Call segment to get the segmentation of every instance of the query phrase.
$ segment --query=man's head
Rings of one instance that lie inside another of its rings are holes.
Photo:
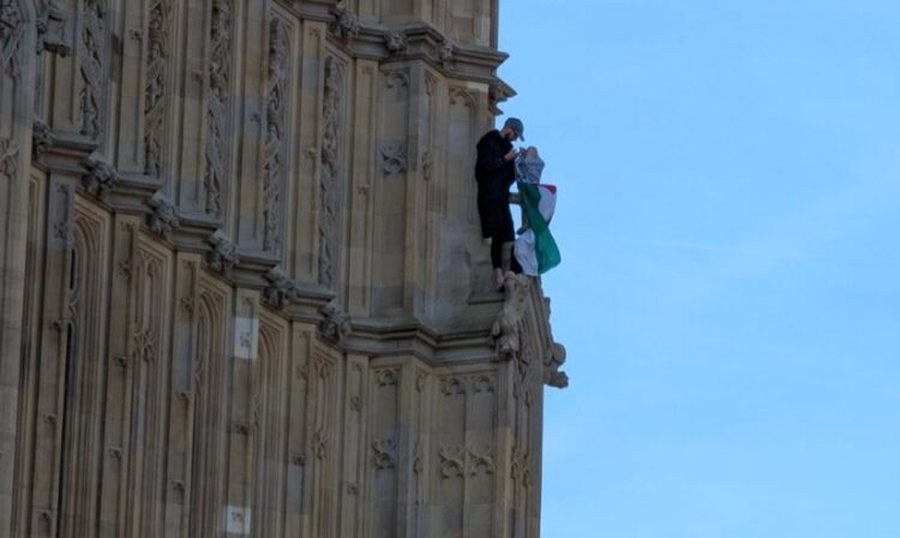
[[[513,117],[509,117],[505,122],[500,134],[507,140],[512,142],[518,139],[524,140],[524,124],[520,119]]]

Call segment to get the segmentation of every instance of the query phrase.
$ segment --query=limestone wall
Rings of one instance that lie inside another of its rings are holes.
[[[0,321],[0,536],[43,537],[203,536],[530,537],[538,534],[543,384],[562,385],[564,352],[550,335],[549,310],[538,281],[509,277],[506,298],[490,290],[489,254],[480,239],[472,173],[475,142],[492,124],[498,103],[513,93],[495,74],[505,55],[496,51],[496,2],[435,0],[275,1],[251,0],[0,0]]]

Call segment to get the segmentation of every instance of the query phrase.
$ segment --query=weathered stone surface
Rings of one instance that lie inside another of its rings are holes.
[[[492,291],[488,249],[480,240],[472,176],[474,145],[512,90],[497,77],[496,3],[407,0],[328,1],[138,0],[121,3],[0,0],[0,252],[0,479],[0,537],[227,536],[534,537],[539,528],[542,397],[545,385],[565,386],[565,348],[554,342],[539,280],[508,275],[505,296]]]

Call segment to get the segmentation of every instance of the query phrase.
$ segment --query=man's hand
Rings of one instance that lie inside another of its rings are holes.
[[[511,149],[504,157],[505,161],[513,161],[518,156],[519,152],[519,151],[515,149]]]

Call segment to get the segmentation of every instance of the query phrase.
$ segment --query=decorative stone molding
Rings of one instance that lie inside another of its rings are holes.
[[[21,72],[19,55],[25,27],[24,15],[21,11],[18,0],[0,0],[0,19],[2,23],[0,27],[0,69],[14,79],[18,79]]]
[[[495,468],[493,450],[491,446],[485,446],[480,449],[471,445],[467,450],[468,468],[468,472],[470,476],[478,476],[482,474],[494,474]]]
[[[205,151],[205,167],[203,183],[205,191],[205,211],[214,217],[221,217],[223,212],[222,193],[226,187],[228,164],[228,115],[231,92],[232,40],[233,19],[230,0],[213,0],[212,5],[210,29],[210,54],[208,68],[209,82],[206,113],[208,130]]]
[[[360,31],[361,26],[356,15],[346,8],[345,3],[342,1],[333,7],[331,11],[333,19],[329,27],[330,31],[337,37],[343,41],[346,42],[358,36]]]
[[[281,19],[276,17],[269,22],[268,71],[266,86],[266,116],[265,153],[263,183],[263,250],[277,253],[281,245],[280,215],[281,193],[285,179],[285,168],[283,151],[285,134],[286,95],[288,72],[288,57],[290,44],[287,24]]]
[[[101,197],[107,192],[115,187],[118,182],[117,172],[113,166],[101,160],[90,158],[84,163],[88,170],[86,174],[82,176],[82,184],[87,191],[96,197]]]
[[[51,130],[44,121],[34,120],[32,128],[32,158],[37,159],[53,145],[53,138]]]
[[[443,479],[461,478],[465,476],[466,470],[465,457],[466,459],[465,447],[461,446],[440,446],[438,451],[439,461],[439,472]]]
[[[333,289],[336,278],[339,231],[339,221],[338,217],[339,193],[342,181],[340,165],[340,133],[343,120],[344,94],[344,73],[343,66],[337,58],[330,56],[326,58],[323,104],[323,131],[320,155],[322,165],[319,177],[320,209],[318,226],[319,230],[319,283],[329,289]]]
[[[376,469],[383,470],[392,469],[396,467],[397,461],[397,443],[393,438],[373,442],[372,447],[374,454],[373,462]]]
[[[18,158],[19,146],[9,139],[0,138],[0,175],[11,181],[14,179],[18,168]]]
[[[178,228],[180,224],[175,207],[169,199],[159,190],[147,203],[154,209],[148,218],[149,227],[155,234],[166,237],[174,230]]]
[[[206,262],[209,268],[217,272],[225,274],[229,272],[240,261],[236,247],[224,233],[223,231],[219,230],[207,238],[207,243],[212,246],[212,250],[206,253]]]
[[[144,145],[145,157],[144,172],[151,177],[160,178],[163,171],[163,141],[165,125],[166,94],[169,56],[169,22],[171,9],[170,0],[151,0],[147,36],[147,66],[144,111],[145,118]]]
[[[333,299],[319,310],[325,318],[319,323],[318,328],[319,333],[326,339],[336,343],[349,334],[351,330],[351,318],[342,308],[337,299]]]
[[[265,279],[270,283],[263,291],[262,296],[264,303],[273,308],[278,309],[282,309],[291,301],[296,300],[299,296],[299,291],[295,283],[279,268],[274,268],[265,275]]]
[[[83,4],[82,16],[83,20],[80,43],[81,53],[81,60],[80,69],[83,86],[81,108],[81,124],[80,133],[91,139],[97,139],[101,134],[103,123],[103,86],[106,66],[104,64],[108,54],[106,49],[107,33],[106,13],[100,0],[85,0]]]
[[[385,88],[390,89],[409,88],[409,75],[407,70],[389,70],[384,72]]]
[[[374,375],[376,383],[380,387],[397,386],[399,382],[400,370],[397,368],[383,368],[381,369],[375,370]]]
[[[385,175],[400,174],[407,172],[407,149],[405,144],[401,142],[386,142],[381,147],[380,152],[382,163],[382,171]]]
[[[461,478],[465,476],[476,477],[480,475],[491,475],[495,473],[494,450],[490,445],[479,448],[473,445],[444,445],[438,448],[439,462],[439,473],[443,479]]]
[[[492,327],[491,334],[495,339],[495,344],[498,358],[502,360],[511,360],[517,358],[520,351],[521,342],[520,327],[521,320],[527,304],[527,297],[526,290],[529,285],[527,277],[507,272],[504,281],[504,305]]]

